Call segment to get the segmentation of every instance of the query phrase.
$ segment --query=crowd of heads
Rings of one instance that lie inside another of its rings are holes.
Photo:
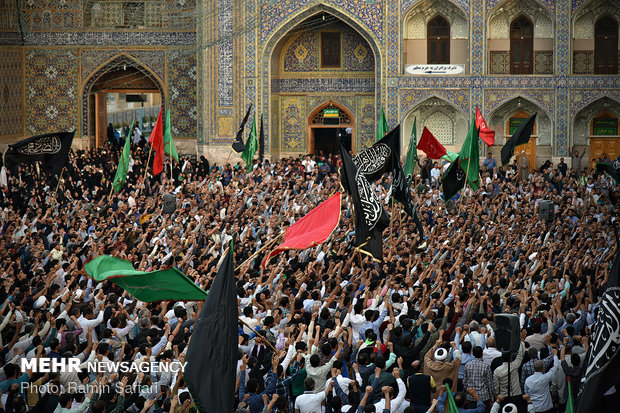
[[[567,403],[566,377],[581,378],[592,326],[616,250],[614,227],[618,202],[616,186],[610,178],[587,170],[581,173],[549,162],[522,175],[518,159],[504,169],[492,164],[481,167],[480,190],[465,189],[452,200],[444,200],[431,161],[420,161],[411,188],[425,234],[419,234],[412,219],[390,197],[391,178],[387,176],[373,184],[392,220],[384,235],[384,256],[380,263],[357,251],[352,201],[344,194],[340,224],[325,243],[303,251],[290,250],[273,258],[264,270],[259,267],[264,253],[252,255],[340,188],[338,155],[302,156],[274,161],[255,161],[249,174],[242,162],[219,165],[205,158],[181,158],[156,178],[145,172],[149,152],[141,145],[133,145],[129,174],[120,194],[110,192],[119,157],[118,149],[109,147],[72,152],[60,179],[45,177],[35,165],[20,165],[8,173],[8,185],[0,191],[2,264],[0,297],[2,373],[0,383],[4,410],[51,412],[80,405],[93,411],[191,411],[195,408],[182,374],[166,373],[45,374],[20,370],[20,360],[46,357],[117,362],[183,362],[201,302],[140,303],[112,282],[97,283],[84,272],[84,263],[104,253],[130,261],[137,270],[150,271],[176,266],[208,292],[229,241],[233,238],[235,263],[243,263],[236,275],[240,317],[236,401],[238,411],[318,412],[363,411],[422,412],[443,409],[449,386],[459,407],[482,403],[486,412],[516,396],[532,402],[528,378],[538,373],[553,378],[547,388],[553,409]],[[495,317],[500,314],[516,315],[521,345],[511,353],[497,350]],[[174,210],[165,210],[163,196],[174,194]],[[541,218],[540,204],[550,200],[551,214]]]

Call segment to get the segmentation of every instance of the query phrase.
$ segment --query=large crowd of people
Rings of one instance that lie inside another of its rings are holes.
[[[183,362],[201,302],[142,303],[134,299],[114,283],[96,283],[84,272],[84,264],[100,254],[110,254],[132,262],[136,269],[148,271],[176,266],[208,292],[229,241],[234,238],[235,263],[244,263],[236,274],[240,323],[235,410],[242,412],[443,412],[450,391],[460,412],[500,412],[508,401],[530,412],[563,412],[570,397],[578,394],[593,323],[616,250],[614,231],[618,199],[615,185],[610,177],[547,162],[539,169],[523,171],[518,161],[503,169],[491,158],[481,163],[481,188],[476,192],[466,189],[447,203],[441,193],[442,164],[420,160],[412,190],[425,233],[419,235],[411,218],[389,199],[391,181],[388,176],[374,184],[393,220],[384,233],[384,259],[380,263],[355,252],[352,201],[344,195],[340,225],[323,245],[301,251],[292,250],[273,258],[265,270],[259,268],[263,254],[251,255],[340,188],[337,155],[314,155],[255,163],[249,174],[242,163],[219,165],[204,158],[183,158],[156,178],[145,173],[147,154],[141,147],[132,147],[129,177],[120,194],[110,192],[120,152],[109,147],[72,152],[60,180],[45,179],[34,165],[20,165],[8,174],[8,184],[0,193],[1,218],[0,373],[1,405],[5,412],[190,412],[196,409],[181,373],[42,373],[21,370],[21,359],[78,358],[82,361]],[[520,336],[512,353],[497,350],[495,318],[501,313],[517,316]],[[620,389],[610,388],[605,397],[611,413],[617,409]],[[541,201],[552,201],[551,213],[543,218],[539,213]],[[165,211],[163,197],[173,194],[175,209]]]

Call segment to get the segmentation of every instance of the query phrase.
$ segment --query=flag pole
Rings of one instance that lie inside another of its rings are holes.
[[[465,183],[464,184],[464,188],[467,186],[468,182],[468,176],[471,159],[468,158],[468,162],[467,166]],[[464,196],[461,196],[461,202],[459,206],[458,212],[458,216],[460,216],[464,201]],[[457,162],[457,167],[461,167],[460,166]]]
[[[59,177],[56,189],[54,193],[54,198],[56,201],[57,194],[57,190],[58,192],[59,187],[64,171],[65,167],[63,165],[63,168],[61,170],[60,177]]]
[[[256,256],[273,244],[285,233],[285,231],[281,231],[279,235],[270,241],[268,243],[253,254],[241,264],[234,269],[234,272],[238,270],[253,259]]]
[[[152,151],[154,146],[150,145],[150,149],[149,152],[145,169],[144,176],[144,180],[146,180],[147,172],[148,172],[148,168]]]
[[[275,347],[262,335],[247,323],[243,320],[240,318],[238,318],[238,320],[252,331],[258,336],[262,338],[275,354],[277,351]]]

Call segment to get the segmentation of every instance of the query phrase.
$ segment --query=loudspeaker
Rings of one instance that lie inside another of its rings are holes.
[[[176,208],[176,197],[172,194],[168,193],[163,196],[163,213],[166,214],[172,214],[175,212]]]
[[[505,351],[510,351],[513,355],[518,352],[520,345],[520,328],[518,315],[510,314],[498,314],[495,318],[495,332],[496,346],[497,350],[504,352]]]
[[[548,200],[542,200],[539,205],[539,212],[541,219],[548,221],[549,221],[553,220],[555,211],[553,202]]]

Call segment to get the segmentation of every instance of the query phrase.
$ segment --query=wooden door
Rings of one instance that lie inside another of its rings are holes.
[[[536,168],[536,137],[531,137],[527,144],[522,145],[515,147],[514,155],[518,158],[521,156],[521,151],[525,150],[525,154],[528,158],[530,167],[530,172]]]
[[[510,41],[510,74],[533,74],[533,24],[531,20],[522,14],[511,22]]]
[[[600,18],[595,24],[595,50],[594,57],[596,74],[618,74],[618,22],[612,17],[608,15]]]
[[[106,143],[107,139],[107,117],[106,96],[106,92],[96,92],[95,95],[95,118],[96,146],[98,147],[102,146]]]
[[[620,155],[620,138],[614,137],[615,138],[610,138],[592,137],[590,140],[590,167],[594,167],[595,164],[605,153],[608,159],[613,160]]]

